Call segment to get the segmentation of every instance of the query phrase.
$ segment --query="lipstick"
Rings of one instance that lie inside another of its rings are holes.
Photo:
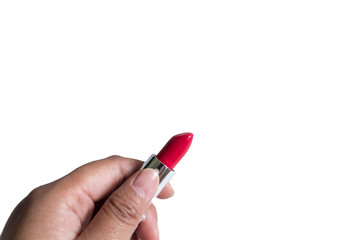
[[[157,155],[152,154],[147,161],[143,164],[142,169],[147,168],[159,169],[159,186],[155,195],[155,197],[157,196],[175,174],[174,168],[186,153],[190,147],[193,137],[193,133],[184,133],[178,134],[172,137],[165,145],[160,151]]]

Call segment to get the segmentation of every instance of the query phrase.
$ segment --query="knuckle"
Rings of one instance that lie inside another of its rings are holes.
[[[123,157],[119,155],[112,155],[108,157],[107,158],[107,159],[116,160],[123,159]]]
[[[104,211],[110,218],[114,218],[118,221],[124,224],[128,225],[132,225],[137,223],[139,219],[141,214],[140,214],[138,201],[134,200],[135,199],[121,198],[116,196],[112,196],[108,199],[107,204],[104,205]]]
[[[39,200],[43,199],[46,192],[45,186],[41,186],[34,188],[28,195],[25,199],[26,203],[29,204],[34,204],[38,202]]]
[[[35,188],[29,193],[28,197],[32,199],[32,198],[36,198],[35,199],[43,195],[44,189],[44,187],[42,186],[40,186]]]

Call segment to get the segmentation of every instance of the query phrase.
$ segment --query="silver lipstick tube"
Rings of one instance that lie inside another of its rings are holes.
[[[142,169],[147,168],[159,169],[159,184],[155,197],[159,196],[158,195],[161,191],[175,174],[175,171],[172,170],[166,166],[157,158],[155,154],[152,154],[147,161],[143,164]]]

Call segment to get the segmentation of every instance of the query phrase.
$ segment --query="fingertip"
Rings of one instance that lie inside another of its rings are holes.
[[[173,196],[175,192],[170,183],[168,183],[159,194],[157,197],[157,198],[161,199],[165,199],[169,198]]]

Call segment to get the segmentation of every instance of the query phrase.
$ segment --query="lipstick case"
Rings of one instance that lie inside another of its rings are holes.
[[[158,169],[159,173],[159,185],[155,196],[156,198],[161,191],[175,174],[175,171],[171,169],[166,166],[157,158],[155,154],[152,154],[149,158],[143,165],[141,169],[148,168]]]

